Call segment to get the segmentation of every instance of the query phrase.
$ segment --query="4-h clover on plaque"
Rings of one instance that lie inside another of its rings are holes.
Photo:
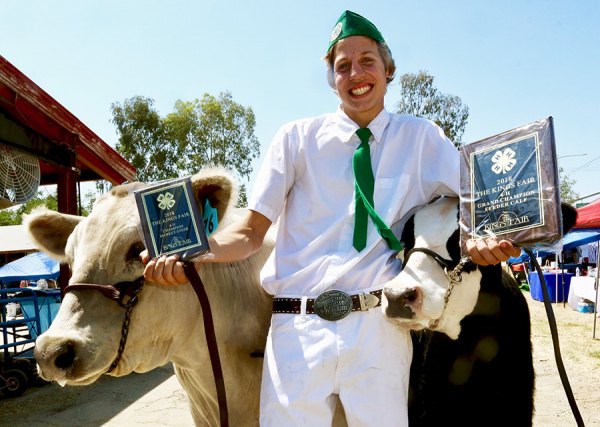
[[[560,242],[562,235],[562,221],[554,135],[552,118],[550,117],[461,147],[461,182],[460,207],[461,245],[464,253],[467,239],[494,235],[524,246],[533,244],[544,247],[551,247]]]
[[[134,192],[145,243],[151,257],[166,255],[179,254],[183,260],[210,251],[204,226],[203,219],[193,195],[190,176],[182,179],[169,180]]]

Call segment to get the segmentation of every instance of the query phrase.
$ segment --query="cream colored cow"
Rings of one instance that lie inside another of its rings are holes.
[[[121,376],[134,372],[146,372],[170,361],[174,364],[176,375],[188,395],[194,420],[198,426],[218,426],[219,415],[213,376],[206,344],[200,305],[192,287],[188,285],[164,286],[146,283],[138,295],[138,303],[132,310],[128,337],[122,357],[110,375]],[[206,264],[200,273],[211,304],[228,399],[230,426],[257,426],[262,359],[251,354],[263,350],[271,313],[271,299],[259,285],[259,272],[274,245],[268,237],[262,249],[246,261],[228,264]],[[138,230],[139,220],[132,191],[142,184],[130,184],[117,187],[98,200],[91,214],[86,218],[62,214],[47,210],[39,210],[26,217],[27,228],[40,249],[71,266],[72,273],[70,283],[113,285],[119,282],[132,281],[142,276],[144,267],[137,256],[144,247]],[[88,385],[107,372],[117,355],[126,310],[96,290],[82,289],[67,293],[51,326],[36,342],[36,357],[41,377],[66,385]],[[221,228],[239,215],[232,208],[237,196],[234,182],[228,173],[220,169],[202,170],[193,177],[193,187],[199,201],[208,198],[217,209]]]

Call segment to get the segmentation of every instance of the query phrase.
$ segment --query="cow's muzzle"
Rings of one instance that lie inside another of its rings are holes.
[[[411,319],[415,318],[415,311],[422,305],[422,291],[418,288],[411,288],[403,290],[402,292],[395,292],[390,289],[385,289],[384,293],[388,303],[385,310],[386,316],[390,318]]]
[[[444,271],[449,283],[444,296],[444,311],[446,307],[455,285],[461,283],[463,270],[473,268],[475,264],[468,257],[460,259],[458,262],[444,258],[432,250],[425,248],[420,248],[416,247],[407,252],[404,262],[406,266],[411,255],[416,252],[421,252],[432,258]],[[388,289],[383,289],[389,304],[386,306],[386,316],[393,318],[399,318],[412,319],[414,316],[414,309],[421,307],[423,298],[422,291],[418,288],[410,288],[396,295]],[[439,326],[440,318],[429,321],[428,329],[435,330]]]
[[[105,285],[81,283],[74,283],[64,288],[63,295],[74,290],[92,290],[100,292],[105,297],[114,301],[126,310],[124,320],[122,326],[121,337],[118,349],[117,355],[107,371],[108,373],[114,370],[118,364],[124,351],[127,340],[131,315],[133,308],[137,303],[139,293],[142,289],[144,285],[144,278],[142,276],[133,281],[121,282],[114,285]],[[62,365],[65,365],[67,360],[73,361],[75,357],[70,355],[68,350],[66,356],[61,354],[56,360],[55,364],[62,360]],[[66,366],[56,366],[64,369]]]

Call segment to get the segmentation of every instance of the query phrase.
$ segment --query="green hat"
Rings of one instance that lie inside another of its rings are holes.
[[[350,36],[354,36],[359,35],[368,37],[380,43],[386,43],[382,35],[376,27],[368,20],[360,15],[348,10],[345,10],[340,17],[337,22],[332,31],[329,44],[327,50],[327,52],[340,40]]]

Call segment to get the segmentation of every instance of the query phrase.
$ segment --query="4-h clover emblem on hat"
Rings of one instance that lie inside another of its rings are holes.
[[[340,17],[333,28],[327,50],[328,51],[340,40],[350,36],[354,36],[358,35],[368,37],[380,43],[385,43],[385,40],[379,30],[369,20],[354,12],[346,10]]]
[[[330,42],[334,40],[338,37],[342,30],[342,26],[343,26],[342,22],[338,22],[336,26],[333,29],[331,33]]]

